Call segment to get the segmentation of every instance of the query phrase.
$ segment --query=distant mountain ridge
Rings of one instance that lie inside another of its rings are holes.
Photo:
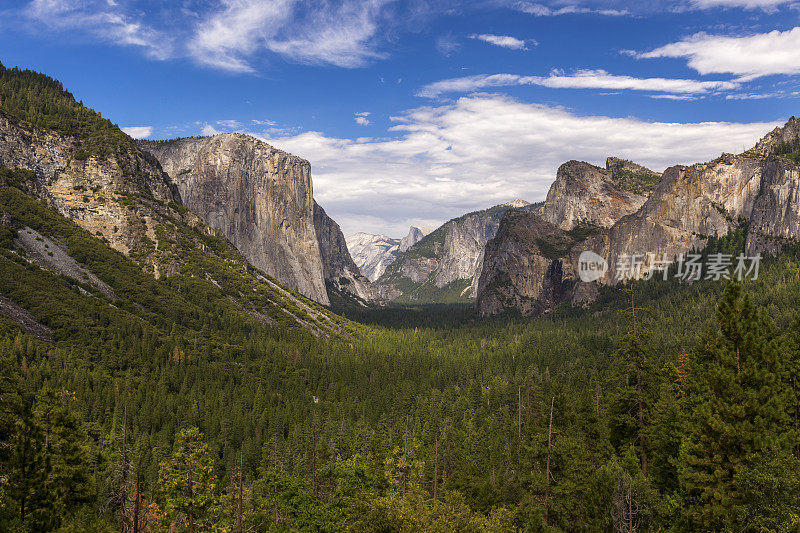
[[[377,281],[381,293],[387,300],[405,303],[467,303],[473,301],[477,290],[477,282],[483,262],[484,246],[497,230],[501,216],[509,209],[531,208],[531,204],[523,200],[516,200],[487,209],[474,212],[450,220],[423,238],[404,252],[400,252]]]
[[[395,260],[400,253],[405,251],[432,231],[428,228],[411,226],[407,235],[400,239],[391,238],[385,235],[377,235],[360,232],[347,236],[347,244],[354,261],[364,275],[372,282],[376,281],[390,264]]]

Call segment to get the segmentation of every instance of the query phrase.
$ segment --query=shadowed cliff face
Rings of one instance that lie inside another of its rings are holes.
[[[786,243],[800,238],[800,166],[795,162],[800,154],[800,121],[793,118],[785,126],[769,133],[752,149],[741,155],[725,154],[712,162],[668,168],[649,197],[634,211],[619,210],[615,221],[564,248],[556,258],[561,264],[561,283],[576,279],[577,262],[580,251],[591,250],[606,259],[611,268],[597,283],[614,284],[614,266],[622,255],[650,254],[669,261],[687,252],[704,248],[710,236],[721,236],[747,225],[745,254],[777,253]],[[529,226],[527,233],[519,229],[501,233],[487,250],[505,251],[484,259],[484,270],[515,271],[500,289],[487,282],[500,274],[490,273],[479,291],[478,304],[483,314],[496,314],[505,310],[492,303],[501,300],[495,293],[504,294],[509,307],[533,315],[548,307],[541,304],[550,300],[550,295],[525,280],[541,278],[548,265],[530,264],[514,254],[503,240],[514,237],[538,241],[553,232],[531,220],[509,220],[509,225]],[[615,212],[608,208],[618,197],[614,195],[596,203],[585,191],[597,186],[596,177],[604,173],[590,168],[584,175],[589,177],[589,184],[573,179],[574,173],[560,173],[541,215],[560,228],[573,228],[575,219],[602,221]],[[586,303],[596,291],[595,284],[576,283],[572,294],[563,294],[577,303]],[[538,303],[533,304],[516,303],[522,296]],[[642,276],[652,267],[645,261]],[[529,253],[528,248],[522,246],[517,253]],[[609,159],[609,170],[616,161]]]
[[[323,265],[314,222],[314,203],[309,163],[249,136],[238,134],[224,134],[211,137],[190,138],[161,142],[142,142],[140,146],[155,156],[176,186],[185,205],[204,219],[208,225],[225,237],[254,265],[305,296],[323,304],[329,303],[325,286]]]
[[[364,303],[381,303],[381,299],[375,286],[364,276],[360,272],[349,253],[345,238],[338,224],[329,217],[324,209],[314,202],[314,221],[323,267],[324,280],[338,290],[346,292],[358,298]]]
[[[398,254],[397,259],[388,266],[378,282],[380,289],[387,299],[422,303],[445,302],[467,302],[474,299],[483,263],[484,248],[488,240],[495,235],[502,215],[509,209],[524,208],[530,205],[521,199],[485,210],[471,213],[449,221],[420,240],[404,252]]]

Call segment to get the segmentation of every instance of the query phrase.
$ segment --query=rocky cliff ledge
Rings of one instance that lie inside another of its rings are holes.
[[[358,298],[362,304],[375,303],[383,303],[376,287],[361,273],[350,255],[345,238],[338,224],[329,217],[324,209],[314,202],[314,223],[323,266],[323,273],[325,281],[336,290],[346,292]]]

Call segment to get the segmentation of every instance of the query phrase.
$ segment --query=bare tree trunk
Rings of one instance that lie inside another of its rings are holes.
[[[137,463],[136,477],[135,494],[134,508],[133,521],[133,533],[139,533],[139,522],[140,504],[141,498],[140,494],[141,472],[141,465],[140,460]]]
[[[128,468],[127,459],[127,401],[124,409],[122,442],[122,467],[121,492],[120,519],[121,529],[124,533],[130,530],[128,522],[127,507],[126,509],[127,497]]]
[[[437,501],[438,493],[438,440],[438,434],[436,435],[435,446],[434,471],[434,482],[433,499],[435,503]]]

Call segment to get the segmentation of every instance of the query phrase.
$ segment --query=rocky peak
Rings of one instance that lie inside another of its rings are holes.
[[[645,201],[657,182],[658,174],[634,163],[616,158],[608,158],[606,169],[580,161],[570,161],[560,166],[541,211],[541,218],[567,231],[578,225],[587,225],[609,227],[618,219],[637,210]]]
[[[403,252],[407,250],[431,232],[432,230],[428,228],[422,228],[414,226],[411,226],[407,235],[400,240],[399,251]]]
[[[747,155],[765,157],[783,149],[788,145],[794,145],[796,150],[797,145],[800,144],[800,119],[792,116],[784,126],[776,128],[759,140],[755,147],[745,153]]]
[[[786,125],[767,134],[754,149],[740,156],[725,154],[710,162],[668,168],[648,197],[636,210],[587,235],[569,232],[572,242],[560,249],[554,258],[559,263],[558,278],[550,278],[551,282],[575,281],[578,256],[582,250],[590,250],[602,256],[612,268],[599,282],[611,284],[618,282],[612,272],[619,258],[636,254],[653,254],[660,259],[670,261],[682,254],[705,247],[710,236],[722,236],[734,231],[745,231],[745,253],[751,256],[761,252],[778,253],[785,244],[800,240],[800,146],[796,140],[800,122],[793,117]],[[555,233],[535,221],[515,219],[516,223],[530,226],[524,231],[500,232],[488,249],[483,265],[487,283],[482,283],[478,298],[479,308],[486,314],[501,312],[495,302],[503,300],[524,313],[540,312],[537,301],[547,301],[553,294],[530,282],[542,276],[553,265],[530,261],[528,248]],[[561,228],[569,227],[564,221],[597,208],[593,195],[579,194],[591,188],[604,169],[571,162],[561,168],[543,212]],[[612,174],[611,187],[619,186],[620,181],[612,176],[621,172],[626,179],[629,171],[644,177],[647,171],[616,159],[610,159],[604,172]],[[571,298],[573,302],[585,303],[597,289],[595,283],[577,283],[573,286]],[[641,273],[645,276],[651,266],[645,261]],[[511,238],[524,239],[523,243],[502,242]]]
[[[389,266],[378,281],[379,288],[387,299],[394,300],[435,303],[440,302],[469,301],[475,297],[483,261],[484,248],[487,241],[494,236],[503,213],[517,207],[529,207],[529,203],[520,199],[484,210],[473,212],[451,220],[430,233],[404,252],[399,252],[397,259]]]

